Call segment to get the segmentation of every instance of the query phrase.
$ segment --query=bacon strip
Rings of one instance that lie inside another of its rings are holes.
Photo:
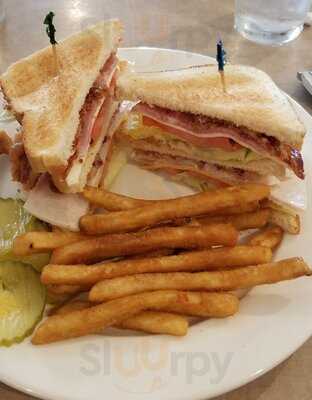
[[[299,151],[286,144],[281,143],[276,139],[265,134],[258,134],[246,128],[235,126],[223,121],[189,113],[184,113],[142,103],[138,103],[133,110],[156,121],[164,126],[167,132],[193,144],[198,146],[205,147],[205,143],[209,142],[209,139],[220,137],[230,138],[241,145],[285,165],[292,170],[299,178],[304,179],[304,173],[302,156]]]

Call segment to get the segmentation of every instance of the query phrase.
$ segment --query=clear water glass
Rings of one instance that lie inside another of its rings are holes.
[[[252,41],[263,44],[274,45],[281,45],[294,39],[302,32],[304,20],[311,6],[312,0],[235,0],[235,29],[246,38]]]

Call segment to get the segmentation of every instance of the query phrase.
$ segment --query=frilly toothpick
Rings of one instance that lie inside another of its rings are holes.
[[[46,32],[50,40],[51,46],[52,46],[53,58],[54,58],[56,75],[59,73],[59,66],[57,52],[56,48],[57,42],[55,38],[56,29],[53,23],[53,19],[55,15],[54,12],[50,11],[46,16],[43,23],[45,25],[47,25],[46,30]]]
[[[219,39],[217,43],[217,52],[216,59],[218,63],[218,70],[220,74],[221,81],[224,93],[225,91],[226,93],[226,84],[225,80],[224,67],[226,63],[226,51],[224,50],[223,43],[221,39]]]

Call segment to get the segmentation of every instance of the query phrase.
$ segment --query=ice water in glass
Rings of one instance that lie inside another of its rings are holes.
[[[310,8],[312,0],[235,0],[235,29],[246,38],[259,43],[273,45],[280,45],[288,42],[296,38],[302,32],[304,20]]]

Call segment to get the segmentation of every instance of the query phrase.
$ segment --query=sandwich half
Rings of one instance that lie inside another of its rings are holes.
[[[35,185],[40,175],[48,174],[59,191],[65,193],[74,193],[81,192],[89,180],[90,173],[95,164],[96,159],[108,136],[113,137],[112,129],[116,126],[116,116],[119,112],[119,104],[114,97],[116,81],[119,68],[116,54],[122,33],[121,23],[117,20],[109,20],[97,24],[60,42],[56,47],[58,62],[58,69],[56,66],[51,46],[39,51],[24,59],[10,66],[0,78],[1,88],[9,107],[21,125],[21,132],[12,151],[13,173],[15,180],[21,181],[29,190]],[[101,160],[104,164],[107,158],[103,155]]]
[[[278,88],[266,73],[251,67],[238,65],[228,65],[225,72],[226,92],[224,92],[216,65],[207,65],[172,71],[137,73],[127,70],[119,77],[117,87],[118,98],[138,102],[118,133],[118,140],[130,148],[132,158],[144,168],[169,174],[173,178],[200,188],[218,187],[249,182],[275,183],[285,178],[287,170],[292,172],[300,179],[304,179],[304,170],[302,157],[300,152],[305,134],[305,129],[288,99]]]

